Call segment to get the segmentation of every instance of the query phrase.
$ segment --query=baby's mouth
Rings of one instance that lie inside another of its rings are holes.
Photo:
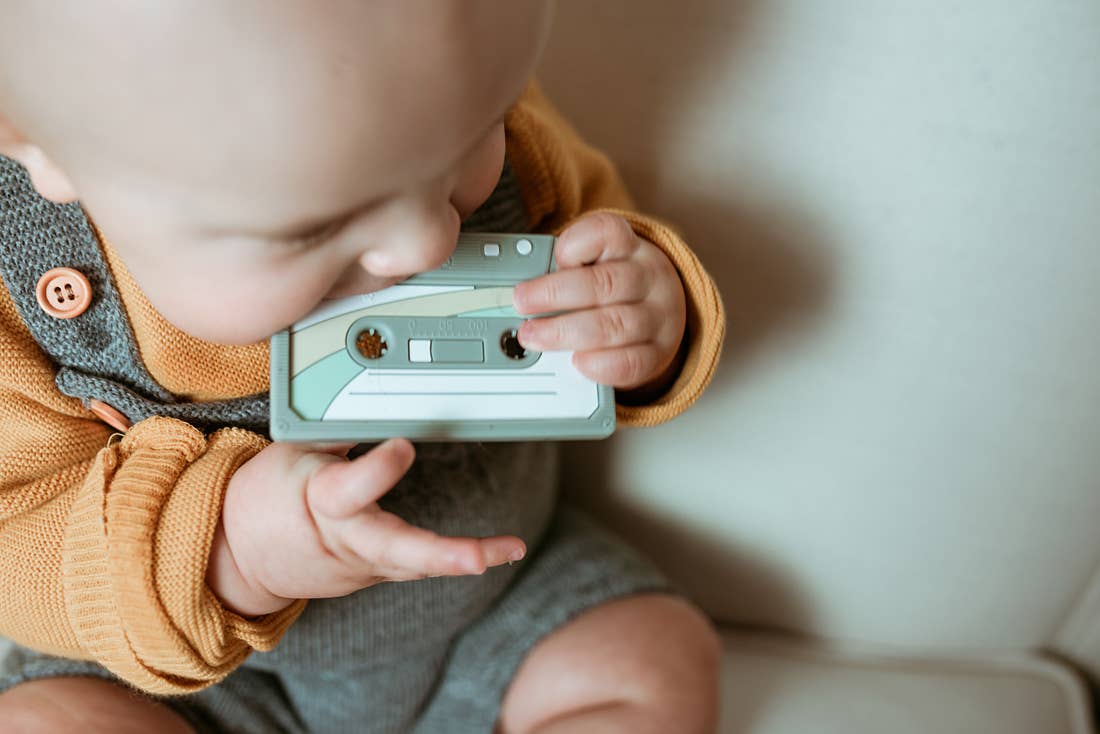
[[[330,300],[380,291],[404,280],[402,277],[380,277],[365,273],[338,281],[325,296],[325,300]]]

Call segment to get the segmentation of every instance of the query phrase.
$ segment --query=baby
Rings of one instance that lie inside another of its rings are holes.
[[[720,301],[707,274],[674,232],[631,210],[629,199],[605,158],[583,144],[529,81],[549,27],[549,7],[541,2],[476,0],[65,3],[18,0],[6,3],[0,29],[0,446],[0,632],[20,645],[0,683],[3,732],[706,732],[715,726],[718,646],[709,623],[634,552],[578,514],[556,506],[556,449],[551,443],[322,445],[272,443],[266,436],[267,338],[309,313],[323,299],[373,291],[447,261],[460,230],[554,232],[559,271],[515,288],[515,306],[522,314],[562,313],[524,323],[519,340],[537,350],[574,350],[578,370],[615,388],[621,425],[652,425],[681,412],[703,391],[717,360],[723,325]]]

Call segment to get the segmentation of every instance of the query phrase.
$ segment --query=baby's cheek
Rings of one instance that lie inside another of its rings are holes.
[[[492,193],[501,176],[505,154],[505,144],[504,127],[502,123],[493,129],[478,145],[463,162],[451,199],[462,220],[473,213]]]
[[[319,303],[339,271],[340,262],[332,258],[302,253],[289,255],[251,242],[222,242],[180,237],[161,239],[162,245],[155,248],[134,248],[124,254],[127,268],[154,309],[170,324],[186,334],[204,341],[229,345],[245,345],[262,341],[304,317]]]

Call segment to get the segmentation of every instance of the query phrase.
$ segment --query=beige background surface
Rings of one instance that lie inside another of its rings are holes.
[[[1100,118],[1100,4],[1086,0],[936,3],[760,1],[563,1],[542,70],[546,90],[588,137],[616,158],[643,207],[678,224],[720,283],[731,323],[723,364],[708,394],[692,412],[661,428],[618,435],[607,460],[599,447],[575,447],[571,491],[645,546],[720,620],[775,626],[834,637],[930,648],[1033,646],[1048,642],[1075,606],[1100,554]]]

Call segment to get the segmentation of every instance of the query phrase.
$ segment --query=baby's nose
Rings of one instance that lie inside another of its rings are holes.
[[[457,212],[451,207],[448,212],[432,217],[422,217],[415,220],[408,220],[388,233],[385,240],[363,254],[360,264],[370,273],[384,277],[405,277],[439,268],[450,258],[456,246],[460,223]]]

